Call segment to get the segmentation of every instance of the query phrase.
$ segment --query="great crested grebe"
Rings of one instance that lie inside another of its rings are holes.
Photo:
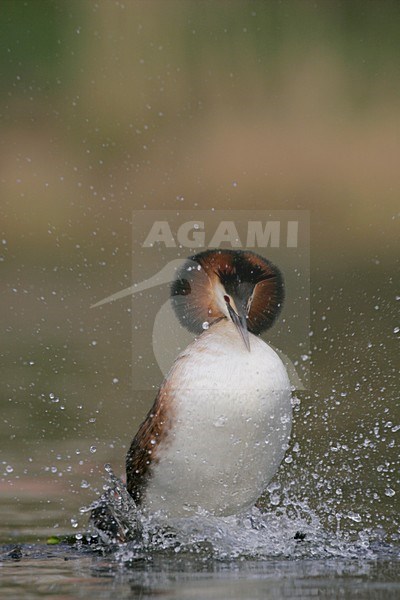
[[[284,455],[290,435],[291,421],[291,388],[285,366],[274,350],[258,336],[273,324],[281,309],[284,295],[282,274],[273,264],[251,251],[229,250],[207,250],[189,258],[179,272],[171,288],[171,298],[178,320],[198,337],[178,356],[160,388],[154,404],[133,440],[126,459],[127,489],[137,504],[147,514],[157,513],[170,517],[184,517],[198,513],[225,516],[242,512],[254,505],[275,473]]]

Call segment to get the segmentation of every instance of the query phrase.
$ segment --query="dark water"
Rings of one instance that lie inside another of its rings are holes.
[[[196,557],[185,554],[177,556],[173,553],[157,554],[138,560],[123,562],[115,555],[98,555],[91,551],[60,546],[52,547],[41,545],[23,545],[17,550],[2,546],[1,587],[2,598],[108,598],[114,595],[119,598],[140,598],[157,597],[191,599],[196,598],[230,598],[234,599],[285,598],[398,598],[400,594],[400,567],[399,558],[386,555],[366,560],[338,558],[306,559],[275,558],[258,560],[242,559],[223,561],[212,560],[206,556]]]

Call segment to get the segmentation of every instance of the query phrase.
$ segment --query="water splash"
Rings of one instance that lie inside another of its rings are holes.
[[[99,538],[100,542],[107,546],[117,543],[137,540],[142,537],[142,525],[140,513],[133,499],[120,479],[114,474],[110,465],[106,463],[105,468],[108,478],[107,482],[103,488],[104,492],[100,498],[96,500],[89,506],[80,508],[81,514],[90,513],[89,525],[91,529]]]
[[[285,503],[285,508],[262,511],[255,507],[245,514],[226,517],[215,517],[205,513],[192,517],[167,520],[159,515],[147,516],[140,511],[121,480],[114,475],[110,466],[106,464],[107,480],[104,494],[90,506],[80,509],[82,513],[91,512],[90,525],[92,534],[98,541],[97,547],[115,554],[116,558],[123,563],[151,557],[156,553],[171,555],[196,555],[206,559],[220,560],[285,558],[290,559],[360,558],[373,560],[383,555],[400,556],[400,550],[384,542],[382,531],[340,529],[340,518],[335,532],[327,531],[316,511],[310,508],[307,501],[293,498]],[[358,525],[361,519],[358,513],[349,513],[347,521]]]

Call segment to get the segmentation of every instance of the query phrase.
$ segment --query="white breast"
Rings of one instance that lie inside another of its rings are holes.
[[[158,462],[153,467],[144,502],[145,509],[150,512],[161,511],[171,517],[187,516],[202,510],[218,515],[235,514],[253,505],[257,500],[276,471],[283,457],[290,434],[291,422],[290,383],[283,363],[274,351],[260,339],[250,333],[251,352],[247,350],[232,322],[223,320],[204,333],[179,356],[168,376],[169,384],[173,386],[173,426],[157,451]]]

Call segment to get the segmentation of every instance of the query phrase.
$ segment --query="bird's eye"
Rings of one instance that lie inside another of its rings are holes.
[[[228,304],[230,304],[230,297],[228,295],[224,295],[224,301]]]

